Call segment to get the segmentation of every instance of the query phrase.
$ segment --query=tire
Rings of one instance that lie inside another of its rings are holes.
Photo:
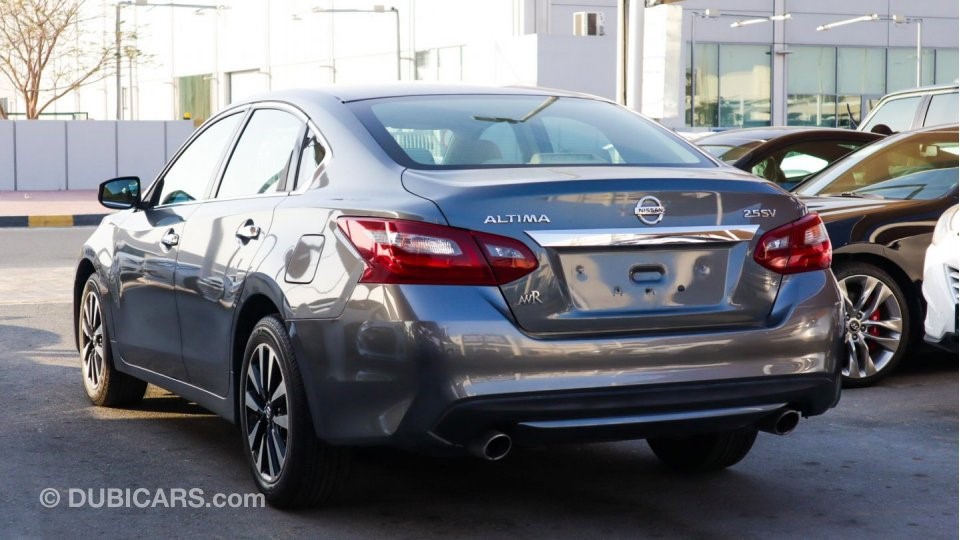
[[[345,449],[329,446],[317,439],[307,401],[303,383],[286,329],[276,316],[267,316],[259,321],[251,333],[244,353],[238,393],[241,433],[246,459],[258,488],[273,507],[293,509],[317,506],[330,498],[343,482],[348,467],[348,455]]]
[[[749,428],[738,430],[696,435],[679,438],[653,438],[646,441],[657,457],[668,466],[678,470],[696,472],[717,471],[731,466],[741,461],[751,450],[758,433],[756,429]]]
[[[844,301],[846,330],[843,336],[846,354],[842,368],[843,383],[844,387],[864,387],[873,385],[893,372],[913,340],[911,326],[913,318],[908,301],[897,282],[883,269],[867,263],[855,262],[836,266],[834,270]]]
[[[106,407],[119,407],[132,405],[141,401],[146,391],[147,383],[129,375],[119,372],[114,368],[108,332],[103,316],[103,299],[99,277],[95,272],[88,279],[81,294],[80,307],[76,320],[83,386],[88,397],[93,404]]]

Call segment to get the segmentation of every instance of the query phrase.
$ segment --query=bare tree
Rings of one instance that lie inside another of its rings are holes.
[[[0,71],[11,83],[25,101],[27,119],[35,119],[52,103],[81,86],[101,79],[109,74],[105,70],[111,57],[111,49],[103,44],[102,36],[92,36],[81,31],[81,16],[84,0],[0,0]]]

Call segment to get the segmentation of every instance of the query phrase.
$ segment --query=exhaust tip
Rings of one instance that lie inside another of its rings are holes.
[[[791,433],[798,426],[801,416],[799,411],[791,409],[785,409],[766,418],[757,426],[762,431],[782,436]]]
[[[512,439],[507,435],[498,431],[488,431],[467,447],[471,453],[480,458],[489,461],[497,461],[502,459],[509,453],[512,448]]]

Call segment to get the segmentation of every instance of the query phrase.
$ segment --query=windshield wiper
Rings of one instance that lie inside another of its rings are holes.
[[[841,193],[838,195],[842,197],[855,198],[865,198],[869,199],[886,200],[882,195],[875,194],[861,193],[851,191]]]
[[[557,96],[550,96],[543,102],[519,119],[504,117],[472,116],[473,119],[479,121],[493,122],[515,124],[523,123],[538,114],[558,100]]]

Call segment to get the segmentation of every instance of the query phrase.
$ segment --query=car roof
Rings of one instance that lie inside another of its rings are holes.
[[[841,128],[829,128],[798,126],[775,126],[773,127],[764,127],[737,129],[720,132],[702,137],[693,141],[699,145],[727,145],[736,146],[751,142],[763,142],[786,136],[796,136],[796,138],[837,136],[853,139],[863,139],[863,133]]]
[[[493,86],[457,84],[411,83],[387,83],[383,84],[359,85],[340,84],[265,93],[253,97],[247,102],[271,100],[303,100],[312,101],[323,98],[333,98],[344,103],[373,99],[430,95],[519,95],[573,97],[607,101],[606,99],[587,94],[548,88],[520,86]]]
[[[894,91],[887,94],[882,98],[885,100],[891,97],[897,97],[912,94],[919,94],[934,93],[951,90],[956,91],[960,90],[960,84],[956,83],[950,84],[932,85]]]
[[[911,130],[906,130],[887,137],[900,137],[918,133],[933,132],[956,132],[960,129],[960,125],[956,124],[944,124],[933,126],[923,127]]]

